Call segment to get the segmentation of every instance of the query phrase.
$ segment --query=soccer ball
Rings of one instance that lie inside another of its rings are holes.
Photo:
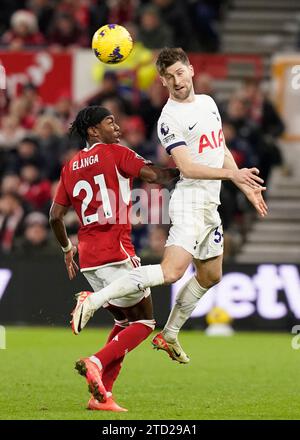
[[[128,57],[132,50],[133,46],[133,42],[131,36],[127,30],[127,29],[122,26],[115,24],[109,24],[103,26],[96,31],[93,37],[92,42],[92,48],[97,58],[104,63],[111,64],[115,64],[119,63],[123,61]]]

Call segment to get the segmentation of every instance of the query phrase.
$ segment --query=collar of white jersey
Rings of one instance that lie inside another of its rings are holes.
[[[168,97],[168,102],[167,102],[168,104],[173,106],[184,105],[190,105],[194,104],[197,100],[197,96],[200,96],[195,94],[194,96],[194,100],[190,102],[180,102],[173,100],[175,99],[169,98]]]

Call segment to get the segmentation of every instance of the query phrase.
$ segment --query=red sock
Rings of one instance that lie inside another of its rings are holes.
[[[101,363],[104,370],[106,369],[108,365],[112,362],[121,358],[125,356],[129,352],[137,346],[145,339],[147,338],[152,331],[152,329],[148,326],[138,322],[131,324],[116,335],[104,348],[94,355],[99,359]]]
[[[102,381],[107,391],[112,392],[112,389],[115,382],[120,372],[124,358],[124,356],[110,363],[104,370],[102,377]]]
[[[107,391],[112,392],[112,389],[113,385],[117,378],[121,369],[121,365],[124,358],[124,356],[113,362],[104,369],[102,377],[102,381]],[[127,327],[125,324],[125,326],[121,326],[117,324],[115,324],[108,337],[106,344],[108,344],[116,335]]]
[[[127,325],[123,325],[115,324],[110,333],[106,342],[107,345],[120,331],[125,330],[123,329],[127,327]]]

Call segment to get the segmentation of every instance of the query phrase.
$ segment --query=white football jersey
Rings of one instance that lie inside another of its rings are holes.
[[[160,117],[158,121],[158,135],[161,143],[169,154],[176,147],[186,145],[194,162],[211,167],[218,168],[222,168],[224,161],[224,155],[225,141],[222,129],[221,118],[217,107],[214,101],[210,96],[202,94],[203,95],[195,95],[195,100],[190,103],[180,103],[173,100],[169,99],[163,109]],[[211,180],[189,179],[182,176],[180,180],[177,184],[175,192],[184,190],[186,188],[195,188],[201,197],[203,202],[220,204],[220,196],[221,180]]]

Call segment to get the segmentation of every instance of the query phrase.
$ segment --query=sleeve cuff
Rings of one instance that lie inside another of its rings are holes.
[[[167,153],[170,154],[172,153],[170,153],[172,149],[177,147],[180,146],[186,146],[186,143],[182,141],[169,145],[166,149]]]

